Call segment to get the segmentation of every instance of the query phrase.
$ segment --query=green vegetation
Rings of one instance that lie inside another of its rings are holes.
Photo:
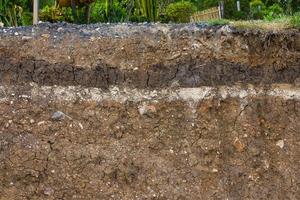
[[[222,19],[218,19],[214,20],[211,20],[207,21],[208,24],[213,26],[220,25],[228,25],[230,22],[230,20]]]
[[[240,6],[241,10],[239,11],[237,11],[237,5],[236,0],[227,0],[224,6],[224,10],[225,18],[230,19],[239,20],[244,19],[244,20],[249,18],[250,12],[250,5],[248,0],[240,0]]]
[[[296,28],[296,29],[300,28],[300,14],[296,13],[295,15],[291,16],[282,16],[282,17],[271,20],[271,21],[267,19],[259,20],[225,20],[227,19],[211,20],[210,20],[206,22],[210,25],[230,25],[237,28],[242,29],[250,29],[271,30],[278,30]]]
[[[142,13],[145,17],[151,21],[156,21],[157,17],[157,1],[155,0],[141,0],[140,2]]]
[[[300,28],[300,12],[295,13],[292,17],[291,15],[290,21],[290,25],[294,28]]]
[[[171,22],[182,23],[190,22],[190,17],[194,12],[208,9],[219,5],[220,0],[96,0],[91,6],[91,23],[104,22],[146,22],[157,21],[165,23]],[[212,25],[219,25],[230,24],[239,27],[258,27],[268,29],[272,27],[275,29],[288,28],[300,28],[300,0],[239,0],[240,4],[240,11],[237,11],[237,0],[224,0],[224,15],[225,19],[219,20],[209,20],[208,23]],[[0,0],[0,21],[6,26],[11,26],[30,25],[32,22],[32,0]],[[56,0],[40,0],[40,19],[43,21],[56,22],[60,21],[75,22],[72,13],[71,8],[59,8],[56,4]],[[78,8],[80,22],[84,24],[84,8]]]
[[[72,17],[71,12],[70,10],[66,10],[65,8],[61,8],[54,6],[50,6],[46,5],[40,12],[39,16],[42,21],[54,22],[65,21],[73,22],[74,21]]]
[[[0,0],[0,21],[5,25],[10,26],[14,26],[23,25],[24,23],[24,19],[23,17],[24,11],[22,2],[21,2],[17,0]]]
[[[167,6],[166,11],[166,15],[171,21],[181,23],[186,23],[190,21],[190,16],[196,11],[196,7],[193,4],[193,3],[186,1],[179,1],[181,2],[172,3]]]

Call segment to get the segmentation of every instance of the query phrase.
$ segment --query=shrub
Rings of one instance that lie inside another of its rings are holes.
[[[261,0],[254,0],[250,2],[250,14],[252,19],[262,19],[264,16],[265,5],[264,4]]]
[[[272,21],[274,19],[281,17],[284,13],[283,8],[278,4],[276,3],[266,9],[265,11],[264,18],[265,20]]]
[[[73,21],[71,13],[65,8],[61,8],[53,6],[46,6],[40,11],[39,16],[42,21],[46,21],[54,23],[55,22],[61,21],[65,21],[72,22]]]
[[[209,9],[209,8],[218,6],[219,2],[219,0],[204,0],[198,1],[196,0],[195,3],[196,4],[198,9],[200,10],[204,10]]]
[[[166,15],[171,21],[176,22],[182,23],[186,23],[190,21],[190,16],[196,11],[196,7],[190,2],[185,1],[181,1],[181,2],[172,3],[167,6],[166,11]]]
[[[141,22],[145,22],[148,21],[148,18],[144,16],[134,15],[132,15],[129,19],[130,22],[139,22],[137,23]]]
[[[170,20],[168,16],[164,13],[160,13],[158,17],[158,20],[162,23],[168,23]]]
[[[225,2],[224,7],[224,12],[225,18],[238,20],[241,19],[247,19],[249,14],[250,10],[249,0],[240,0],[240,5],[241,11],[237,11],[237,4],[236,0],[229,0]]]
[[[291,24],[293,28],[300,28],[300,12],[295,13],[293,16],[292,16],[290,20],[290,24]]]
[[[106,4],[105,7],[105,15],[106,21],[111,22],[123,22],[125,20],[126,14],[126,9],[122,6],[122,2],[116,1],[115,2],[114,0],[113,5]]]
[[[106,14],[106,8],[105,3],[100,3],[99,1],[97,2],[96,3],[92,5],[91,14],[91,22],[94,23],[101,22],[105,22],[107,21]]]

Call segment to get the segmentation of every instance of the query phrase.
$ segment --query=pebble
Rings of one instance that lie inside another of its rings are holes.
[[[33,38],[29,36],[28,36],[24,36],[23,35],[22,40],[29,40]]]
[[[81,129],[83,129],[83,125],[80,123],[78,124]]]
[[[212,172],[217,173],[218,171],[218,169],[214,168],[213,167]]]
[[[42,34],[41,36],[45,38],[49,38],[51,36],[48,34]]]
[[[263,163],[264,164],[263,167],[265,170],[268,170],[270,166],[269,162],[266,160],[264,160]]]
[[[252,156],[258,156],[261,152],[259,148],[255,146],[250,146],[248,149],[249,154]]]
[[[61,28],[60,26],[57,30],[58,32],[62,32],[63,30],[62,26]]]
[[[44,194],[48,196],[52,195],[54,192],[54,190],[52,188],[48,187],[44,189]]]
[[[59,111],[55,111],[57,112],[54,112],[51,118],[53,120],[59,121],[64,119],[66,116],[63,112]]]
[[[138,110],[141,116],[142,115],[143,115],[147,113],[155,113],[156,111],[156,109],[154,105],[143,105],[139,107]]]
[[[218,32],[222,32],[227,33],[225,32],[230,33],[232,32],[232,31],[231,27],[228,25],[224,25],[226,26],[222,26],[218,31]]]
[[[19,98],[28,99],[30,99],[30,96],[28,95],[19,95]]]
[[[284,146],[284,141],[282,140],[278,140],[276,143],[276,145],[280,147],[282,149]]]
[[[236,138],[233,143],[234,146],[238,152],[242,152],[244,150],[245,146],[246,145],[242,143],[239,139],[240,138]]]
[[[36,124],[39,126],[45,123],[45,121],[41,121]]]

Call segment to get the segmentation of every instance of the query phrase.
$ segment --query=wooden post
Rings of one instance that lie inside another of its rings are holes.
[[[224,18],[224,1],[220,1],[219,4],[219,14],[220,18]]]
[[[36,24],[38,24],[39,19],[38,18],[39,4],[39,0],[34,0],[33,9],[33,22],[34,26]]]
[[[241,11],[240,5],[240,1],[238,0],[237,0],[236,4],[237,2],[237,11]]]

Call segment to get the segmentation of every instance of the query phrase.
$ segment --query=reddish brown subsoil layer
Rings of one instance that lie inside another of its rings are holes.
[[[147,102],[148,111],[141,115],[138,108],[143,102],[132,102],[120,103],[113,101],[105,101],[101,102],[85,101],[74,103],[41,100],[11,99],[0,104],[0,134],[0,199],[299,199],[300,155],[300,122],[300,102],[296,100],[284,100],[280,98],[256,97],[241,107],[242,100],[236,98],[204,100],[191,106],[188,102],[178,101]],[[51,115],[58,110],[64,111],[69,117],[61,121],[51,121]]]

